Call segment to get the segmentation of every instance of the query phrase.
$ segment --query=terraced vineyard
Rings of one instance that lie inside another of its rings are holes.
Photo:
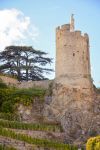
[[[10,120],[5,120],[6,117],[3,116],[6,116],[2,114],[0,117],[1,118],[0,121],[0,150],[36,150],[77,150],[77,147],[69,145],[63,143],[63,139],[64,133],[63,133],[61,128],[59,125],[51,124],[40,124],[24,123],[17,121],[10,121],[11,119],[9,116]]]
[[[52,123],[44,123],[43,120],[39,119],[40,120],[35,123],[36,124],[30,123],[21,122],[23,121],[20,116],[17,115],[20,113],[15,113],[17,109],[16,110],[16,105],[20,104],[20,103],[24,105],[25,107],[28,106],[32,105],[32,107],[34,102],[34,108],[36,112],[35,115],[36,118],[37,112],[41,115],[41,111],[39,111],[41,107],[40,106],[43,105],[44,100],[45,90],[41,89],[21,89],[21,90],[9,87],[7,87],[1,80],[0,86],[1,90],[0,91],[0,150],[77,150],[77,147],[71,145],[65,144],[64,145],[64,140],[65,134],[59,124]],[[36,103],[35,102],[35,98],[38,98],[39,100],[38,104]],[[38,106],[39,108],[39,109],[37,108]],[[29,122],[31,122],[30,119]]]

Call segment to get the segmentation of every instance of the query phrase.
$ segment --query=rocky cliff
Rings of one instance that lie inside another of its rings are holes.
[[[92,136],[100,134],[100,96],[99,92],[97,95],[96,89],[94,87],[88,88],[81,88],[69,87],[63,84],[59,83],[54,83],[53,88],[52,102],[48,105],[46,103],[44,114],[49,120],[56,120],[60,122],[66,134],[66,142],[78,144],[78,145],[86,142],[86,139]]]

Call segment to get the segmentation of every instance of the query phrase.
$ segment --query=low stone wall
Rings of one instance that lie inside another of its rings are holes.
[[[49,86],[49,84],[53,81],[51,80],[44,80],[42,81],[30,81],[26,82],[22,81],[24,82],[19,82],[17,85],[18,88],[25,88],[38,87],[47,89]]]
[[[48,88],[50,83],[52,83],[53,80],[49,80],[35,81],[29,81],[25,82],[27,81],[20,82],[17,80],[13,78],[5,76],[0,76],[0,79],[2,79],[2,81],[8,85],[13,86],[19,88],[27,88],[38,87],[47,89]]]
[[[0,79],[5,83],[8,85],[16,86],[18,84],[18,80],[15,79],[10,77],[0,75]]]

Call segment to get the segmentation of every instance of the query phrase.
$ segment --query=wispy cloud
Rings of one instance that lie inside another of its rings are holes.
[[[16,9],[3,9],[5,10],[0,10],[0,50],[3,50],[6,46],[20,44],[18,45],[23,44],[25,44],[25,41],[34,40],[32,41],[36,40],[37,37],[39,32],[38,33],[38,29],[31,23],[30,17],[25,16],[22,12]]]

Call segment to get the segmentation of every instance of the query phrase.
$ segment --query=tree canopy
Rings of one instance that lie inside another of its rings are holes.
[[[47,64],[51,64],[52,63],[52,59],[46,56],[48,54],[44,52],[39,50],[35,50],[34,48],[26,46],[9,46],[5,48],[4,51],[0,52],[0,72],[3,73],[8,74],[14,76],[16,76],[19,81],[26,80],[26,81],[31,80],[42,80],[47,79],[44,74],[47,73],[49,73],[54,70],[50,69],[49,70],[46,66]]]

